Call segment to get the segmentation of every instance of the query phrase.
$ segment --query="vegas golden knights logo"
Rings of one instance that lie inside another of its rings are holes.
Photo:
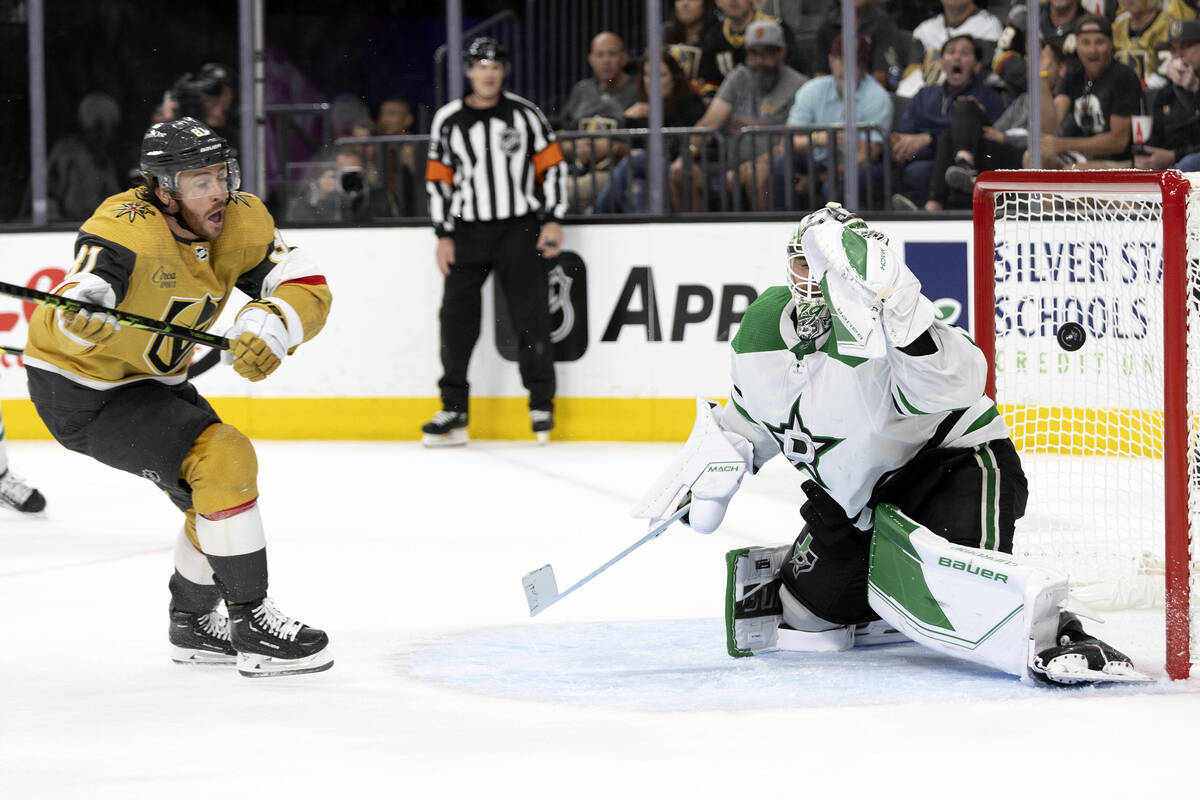
[[[190,358],[193,344],[164,334],[156,334],[147,349],[146,360],[152,369],[160,374],[170,374]],[[203,299],[174,299],[168,309],[164,321],[206,331],[215,319],[219,305],[210,297],[206,295]],[[198,314],[194,312],[198,305]]]

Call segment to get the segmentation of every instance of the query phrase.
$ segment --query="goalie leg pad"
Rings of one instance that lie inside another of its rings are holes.
[[[1033,656],[1054,642],[1061,610],[1067,599],[1067,574],[1022,560],[1011,555],[955,545],[928,531],[889,504],[877,507],[868,584],[869,603],[880,616],[913,640],[934,650],[991,667],[1030,681],[1029,668]]]

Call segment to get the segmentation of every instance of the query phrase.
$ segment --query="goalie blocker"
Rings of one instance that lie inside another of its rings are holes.
[[[741,657],[777,650],[817,652],[843,650],[866,644],[889,643],[908,638],[930,649],[1018,676],[1023,680],[1059,684],[1144,681],[1151,679],[1135,670],[1126,656],[1084,632],[1074,612],[1085,610],[1069,598],[1067,575],[1008,554],[955,545],[916,523],[887,503],[877,508],[870,552],[868,595],[871,608],[882,618],[881,622],[856,625],[827,626],[822,631],[798,631],[783,623],[788,597],[778,573],[798,544],[767,548],[745,548],[727,552],[726,623],[727,645],[730,656]]]

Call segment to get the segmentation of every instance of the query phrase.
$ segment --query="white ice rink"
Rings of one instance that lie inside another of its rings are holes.
[[[0,509],[0,799],[190,797],[355,798],[979,798],[1200,796],[1193,759],[1200,755],[1200,681],[1053,691],[904,645],[820,655],[783,654],[736,660],[726,656],[722,624],[725,550],[791,541],[798,527],[798,477],[780,460],[745,482],[720,533],[705,538],[678,526],[531,621],[520,584],[522,574],[549,561],[563,589],[645,532],[626,510],[676,450],[674,445],[475,442],[465,449],[427,452],[414,443],[257,443],[274,595],[283,611],[329,631],[337,663],[318,675],[249,681],[230,669],[175,666],[167,654],[167,582],[180,514],[150,485],[44,442],[9,442],[12,466],[47,494],[48,512],[33,519]],[[1163,666],[1160,613],[1127,611],[1096,631],[1158,676]]]

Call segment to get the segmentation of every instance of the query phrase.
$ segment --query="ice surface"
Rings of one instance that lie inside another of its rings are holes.
[[[226,668],[178,666],[167,658],[166,585],[179,514],[151,485],[44,442],[9,442],[12,466],[47,494],[49,510],[35,519],[0,511],[0,798],[162,798],[254,793],[277,797],[688,798],[759,794],[785,798],[1026,797],[1057,789],[1134,796],[1183,783],[1200,748],[1200,682],[1047,691],[907,644],[820,655],[780,654],[736,660],[725,655],[722,615],[725,550],[790,541],[798,526],[799,478],[779,460],[745,482],[720,532],[706,537],[674,528],[531,621],[519,577],[548,561],[566,587],[640,537],[645,528],[626,511],[675,452],[673,445],[476,442],[461,450],[427,451],[412,443],[257,443],[274,594],[283,611],[330,631],[337,664],[319,675],[251,681]],[[1162,673],[1161,611],[1113,614],[1099,633],[1156,676]]]

